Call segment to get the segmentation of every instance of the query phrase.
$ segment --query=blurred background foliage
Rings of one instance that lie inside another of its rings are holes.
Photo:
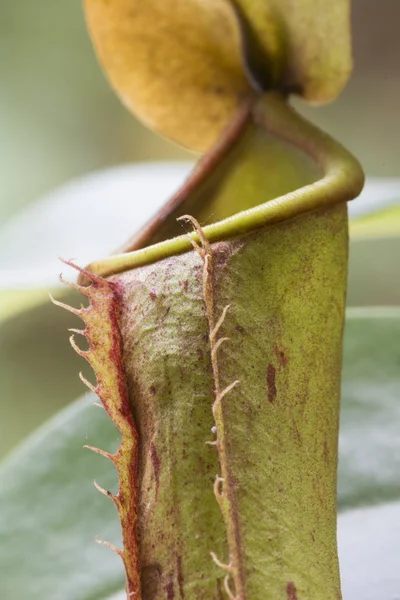
[[[85,27],[81,0],[58,2],[51,0],[0,0],[0,109],[2,157],[0,171],[0,231],[13,215],[62,183],[88,172],[119,164],[141,161],[193,159],[193,155],[149,131],[124,109],[108,85],[97,63]],[[399,147],[400,121],[398,114],[400,103],[400,38],[398,31],[400,4],[399,0],[353,0],[354,75],[341,97],[332,105],[316,108],[296,100],[296,108],[347,146],[361,161],[368,175],[383,177],[400,177]],[[66,329],[74,319],[45,301],[42,292],[28,296],[32,309],[22,313],[18,307],[27,303],[26,292],[14,292],[0,308],[0,457],[43,420],[84,391],[76,377],[83,364],[68,347]],[[400,283],[396,279],[398,241],[362,240],[354,251],[350,272],[350,303],[355,304],[397,304]]]
[[[2,125],[2,143],[6,151],[2,163],[2,176],[0,218],[6,218],[18,209],[65,181],[92,170],[124,162],[162,158],[181,158],[187,155],[184,151],[148,131],[124,109],[110,88],[98,65],[86,30],[81,0],[71,0],[62,3],[51,0],[19,0],[15,2],[0,0],[0,52],[3,59],[0,65],[0,106]],[[16,169],[24,176],[15,177]]]
[[[149,131],[124,109],[108,85],[96,61],[85,27],[81,0],[58,2],[51,0],[19,0],[15,2],[0,0],[0,108],[2,151],[0,206],[0,219],[5,219],[18,209],[65,181],[92,170],[124,162],[161,159],[181,159],[191,155]],[[312,108],[296,102],[301,111],[334,135],[359,157],[369,175],[384,176],[399,176],[398,143],[400,136],[400,120],[397,113],[400,102],[400,78],[399,74],[400,40],[398,25],[400,21],[400,3],[396,0],[353,0],[354,74],[342,96],[331,106]]]

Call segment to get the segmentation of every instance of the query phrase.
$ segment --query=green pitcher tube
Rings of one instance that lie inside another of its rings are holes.
[[[267,94],[256,103],[230,151],[164,220],[152,245],[90,264],[89,271],[107,277],[118,293],[118,325],[125,382],[138,437],[137,538],[142,599],[151,600],[167,598],[261,600],[340,599],[340,583],[336,541],[336,482],[342,336],[346,292],[348,242],[346,201],[356,195],[364,180],[358,164],[341,146],[297,115],[278,94]],[[194,222],[197,232],[170,238],[183,227],[175,218],[190,208],[197,219],[212,221],[202,229]]]

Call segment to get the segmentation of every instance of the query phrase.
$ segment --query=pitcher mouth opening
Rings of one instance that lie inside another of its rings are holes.
[[[201,221],[197,212],[201,190],[207,192],[206,184],[221,165],[232,156],[238,144],[242,143],[251,128],[265,136],[279,148],[279,144],[286,144],[303,161],[308,178],[305,185],[254,205],[244,205],[242,209],[230,214],[230,205],[226,215],[203,227],[204,234],[210,243],[226,240],[271,225],[348,201],[358,196],[364,184],[364,174],[358,161],[340,144],[299,115],[290,107],[284,95],[276,92],[267,92],[251,103],[247,101],[241,108],[216,145],[199,163],[184,185],[136,235],[114,255],[90,263],[85,270],[99,276],[106,277],[171,256],[192,250],[192,240],[199,242],[197,233],[176,235],[181,226],[176,221],[179,216],[190,213]],[[89,281],[81,274],[79,284],[88,285]],[[174,224],[166,228],[167,221]]]

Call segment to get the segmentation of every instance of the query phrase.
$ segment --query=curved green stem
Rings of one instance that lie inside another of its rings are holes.
[[[292,192],[204,227],[204,233],[209,242],[215,242],[249,232],[268,225],[285,221],[300,215],[352,200],[361,192],[364,181],[364,174],[359,163],[343,146],[299,115],[287,104],[283,96],[275,92],[263,95],[255,102],[252,112],[253,120],[266,131],[280,138],[309,155],[319,166],[323,174],[321,179]],[[190,239],[198,241],[196,232],[189,235],[183,235],[131,252],[112,256],[93,262],[87,267],[88,271],[105,277],[193,249]]]

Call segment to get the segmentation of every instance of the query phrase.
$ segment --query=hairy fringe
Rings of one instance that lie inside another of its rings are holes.
[[[225,388],[221,390],[220,373],[218,358],[218,352],[223,343],[229,338],[218,337],[219,331],[225,320],[230,305],[225,306],[220,317],[216,320],[215,311],[214,260],[212,248],[197,220],[193,216],[186,215],[177,220],[185,220],[191,223],[199,238],[201,246],[189,235],[191,243],[203,261],[203,293],[209,327],[209,339],[210,345],[215,397],[212,408],[214,418],[216,441],[205,443],[217,446],[220,467],[222,476],[217,475],[214,484],[214,492],[223,516],[227,532],[230,559],[228,564],[222,563],[212,551],[211,556],[213,561],[226,572],[224,583],[225,590],[230,600],[245,600],[244,573],[237,511],[235,503],[234,492],[227,454],[226,434],[222,401],[240,381],[234,381]],[[232,578],[235,590],[233,593],[230,584]]]
[[[80,378],[87,387],[99,397],[104,408],[121,433],[121,442],[118,449],[114,454],[89,446],[84,446],[109,460],[115,465],[119,479],[118,493],[114,494],[104,489],[94,481],[95,488],[113,501],[117,509],[121,524],[123,544],[123,550],[116,548],[113,544],[96,539],[97,542],[110,548],[122,558],[126,573],[126,591],[128,600],[141,600],[139,549],[137,534],[138,506],[138,492],[139,442],[138,432],[130,408],[126,386],[122,353],[122,343],[119,327],[120,295],[118,285],[81,269],[69,261],[62,261],[74,268],[91,283],[88,288],[65,281],[60,277],[63,282],[88,297],[90,301],[89,306],[77,309],[56,300],[50,296],[53,303],[80,317],[86,325],[83,330],[71,329],[70,342],[75,351],[89,362],[96,376],[97,382],[94,386],[80,374]],[[74,333],[84,336],[88,343],[88,350],[82,350],[76,343]]]

